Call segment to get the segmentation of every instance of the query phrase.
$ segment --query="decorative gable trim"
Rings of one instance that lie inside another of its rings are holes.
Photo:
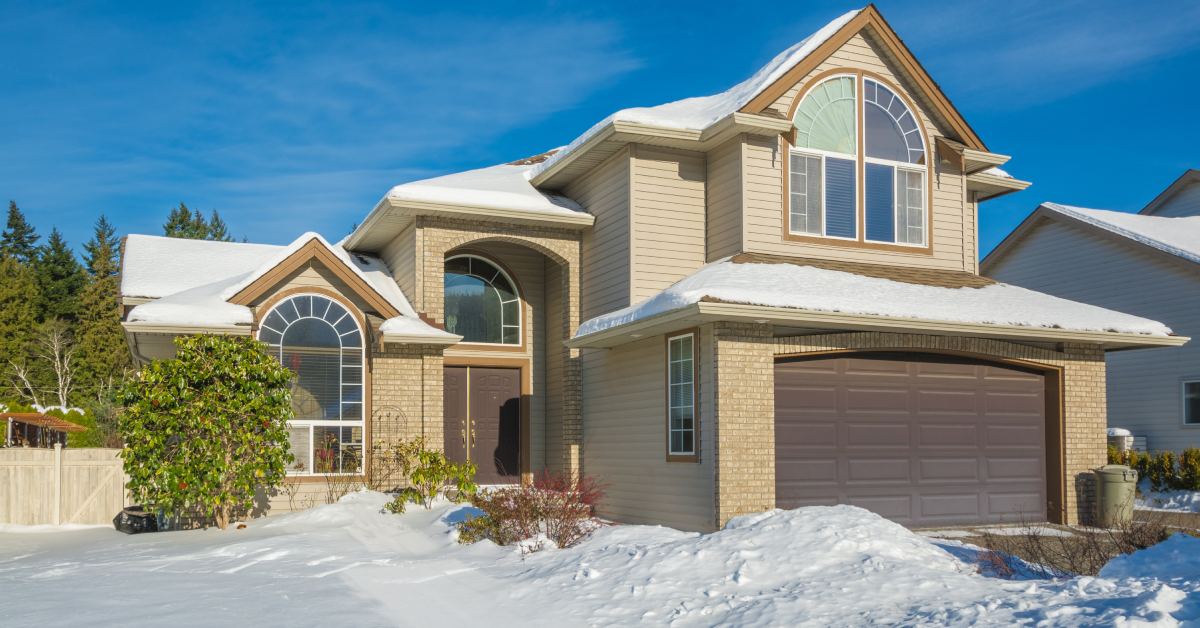
[[[291,275],[313,261],[319,262],[352,290],[354,294],[363,300],[381,316],[385,318],[398,317],[402,314],[361,277],[346,265],[345,261],[332,252],[314,237],[293,253],[236,293],[228,302],[239,305],[249,306],[263,298],[274,287]]]
[[[863,31],[868,31],[894,55],[895,59],[907,75],[930,101],[935,109],[967,147],[982,151],[988,150],[983,142],[916,58],[882,16],[873,4],[868,6],[848,22],[807,57],[798,63],[748,102],[740,111],[753,114],[761,113],[814,70],[855,35]]]

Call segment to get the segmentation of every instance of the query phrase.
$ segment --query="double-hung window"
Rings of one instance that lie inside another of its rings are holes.
[[[789,159],[789,202],[788,229],[791,234],[846,239],[877,243],[922,246],[927,245],[926,151],[916,115],[894,91],[875,79],[839,74],[820,83],[805,95],[794,116],[794,143]],[[858,182],[861,163],[862,199]]]
[[[697,431],[696,333],[685,333],[667,337],[667,454],[669,459],[680,460],[696,460],[698,452]]]

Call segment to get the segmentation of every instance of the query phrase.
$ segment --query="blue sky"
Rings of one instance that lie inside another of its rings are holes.
[[[740,81],[781,50],[856,4],[812,1],[781,5],[724,2],[486,3],[57,3],[5,0],[0,6],[0,199],[15,199],[43,235],[56,225],[78,247],[102,211],[125,233],[159,233],[168,210],[180,201],[206,212],[217,208],[238,237],[280,244],[311,228],[338,239],[395,183],[521,158],[567,142],[613,110],[714,93]],[[1188,167],[1200,167],[1200,2],[1032,2],[1017,0],[1000,3],[880,2],[881,11],[993,151],[1013,155],[1008,171],[1035,183],[1029,190],[984,204],[980,219],[985,252],[1043,200],[1135,211]]]

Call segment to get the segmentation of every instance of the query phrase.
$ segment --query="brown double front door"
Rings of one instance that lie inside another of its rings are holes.
[[[516,483],[520,481],[520,460],[521,386],[520,369],[464,366],[447,366],[444,370],[444,435],[446,456],[452,461],[459,462],[471,461],[477,468],[476,481],[481,484]]]

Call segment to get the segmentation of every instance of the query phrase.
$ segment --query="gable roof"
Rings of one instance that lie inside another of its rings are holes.
[[[966,146],[979,151],[987,151],[983,142],[872,4],[860,10],[849,11],[833,20],[803,40],[782,52],[748,78],[723,92],[708,96],[689,98],[656,106],[622,109],[601,120],[545,161],[532,169],[530,176],[535,185],[547,182],[553,172],[598,136],[615,126],[632,124],[654,129],[702,132],[738,115],[779,115],[766,112],[768,106],[857,34],[867,30],[888,50]]]
[[[1149,215],[1153,214],[1177,194],[1190,185],[1195,184],[1200,184],[1200,169],[1188,169],[1142,209],[1141,209],[1138,214]]]
[[[1109,210],[1085,208],[1047,202],[1041,205],[996,247],[981,263],[982,272],[990,272],[991,268],[998,264],[1022,241],[1047,220],[1063,222],[1092,229],[1101,234],[1187,262],[1200,263],[1200,217],[1160,217]]]
[[[141,235],[126,237],[122,267],[121,296],[154,299],[131,309],[126,317],[126,328],[180,328],[248,333],[254,318],[250,307],[261,294],[298,268],[315,259],[334,272],[388,321],[396,321],[388,329],[403,329],[403,333],[390,338],[385,329],[385,339],[409,342],[455,342],[459,337],[428,325],[416,313],[381,259],[346,250],[341,244],[331,244],[317,233],[307,232],[286,246],[204,241]]]

